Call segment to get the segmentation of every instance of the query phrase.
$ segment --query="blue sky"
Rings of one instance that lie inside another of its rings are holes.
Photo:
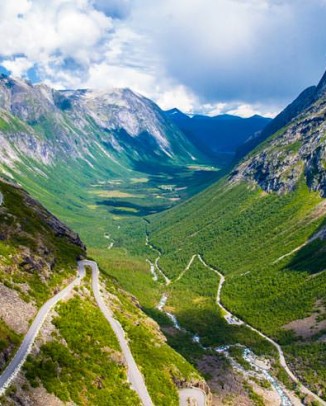
[[[257,113],[273,115],[291,101],[303,89],[319,80],[326,68],[326,0],[127,0],[2,0],[0,6],[0,61],[3,71],[35,81],[41,81],[57,88],[97,88],[128,87],[153,99],[163,108],[177,107],[188,112],[201,112],[213,115],[227,112],[247,116]]]

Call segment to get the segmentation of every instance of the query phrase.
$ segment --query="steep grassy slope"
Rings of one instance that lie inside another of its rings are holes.
[[[127,380],[125,362],[116,338],[109,325],[96,305],[91,291],[90,278],[81,287],[75,290],[74,297],[58,306],[57,313],[52,320],[52,335],[42,342],[41,348],[30,356],[24,368],[26,376],[33,387],[44,386],[48,392],[53,394],[63,402],[71,401],[79,405],[139,405],[140,402],[135,392],[131,390]],[[125,330],[135,359],[145,377],[146,384],[155,405],[178,405],[177,382],[190,382],[197,383],[203,381],[193,368],[178,354],[167,345],[155,322],[146,317],[135,305],[135,299],[121,290],[114,280],[105,277],[105,283],[107,288],[106,299]]]
[[[76,404],[90,405],[99,404],[139,404],[139,400],[127,381],[126,366],[114,333],[98,308],[93,297],[88,276],[82,286],[74,289],[73,296],[53,310],[40,333],[24,368],[7,393],[1,400],[1,404],[14,405],[27,401],[34,405],[41,405],[48,402],[72,401]],[[76,260],[85,254],[85,248],[78,236],[58,220],[20,188],[0,180],[0,373],[4,368],[17,348],[41,305],[66,285],[76,274]],[[159,330],[157,325],[140,310],[135,298],[123,291],[114,279],[106,277],[103,282],[107,288],[106,297],[125,330],[134,356],[144,375],[147,386],[156,405],[178,405],[178,387],[187,383],[206,385],[204,381],[190,364],[165,343],[165,338]]]
[[[173,279],[182,271],[193,253],[201,253],[207,262],[220,270],[227,278],[222,293],[222,301],[226,307],[241,318],[274,338],[283,345],[290,364],[301,379],[320,395],[325,397],[325,366],[322,354],[325,350],[325,335],[326,261],[325,220],[326,208],[325,201],[321,196],[324,192],[324,172],[322,168],[324,145],[323,128],[325,109],[325,103],[323,97],[300,117],[262,146],[233,171],[231,181],[226,179],[176,208],[149,218],[150,239],[162,252],[161,265],[167,275]],[[306,372],[311,368],[315,369],[315,376]]]
[[[85,248],[77,235],[71,231],[42,207],[21,189],[0,181],[1,204],[0,209],[0,275],[1,303],[0,316],[1,344],[0,369],[4,367],[27,328],[29,320],[34,316],[37,308],[70,278],[75,274],[77,256],[84,253]]]
[[[245,184],[230,186],[222,182],[194,199],[160,216],[151,218],[151,237],[155,244],[163,250],[161,263],[169,277],[176,277],[182,270],[193,253],[202,253],[207,261],[227,275],[227,282],[223,292],[223,299],[234,311],[272,334],[288,320],[302,317],[311,309],[314,301],[324,296],[321,283],[324,279],[324,273],[321,273],[325,266],[322,255],[324,243],[320,239],[310,244],[310,261],[300,264],[305,258],[303,251],[308,249],[309,245],[281,259],[283,255],[289,254],[303,244],[323,226],[325,205],[317,193],[310,193],[304,185],[293,193],[282,196],[268,195],[258,189],[254,190]],[[309,295],[311,300],[298,300]],[[308,288],[303,292],[299,292],[304,286]]]

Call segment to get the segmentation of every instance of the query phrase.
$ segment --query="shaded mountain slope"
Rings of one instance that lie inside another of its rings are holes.
[[[325,92],[326,84],[326,71],[325,73],[317,86],[312,86],[306,89],[290,104],[278,115],[258,134],[256,136],[252,135],[249,140],[237,149],[236,159],[237,161],[273,134],[289,123],[296,117],[313,104],[318,98],[322,97]]]
[[[191,117],[174,108],[166,112],[167,116],[184,132],[194,145],[206,155],[210,156],[216,160],[221,159],[221,155],[226,155],[224,159],[232,160],[235,150],[242,144],[253,134],[261,131],[272,119],[259,116],[255,116],[248,118],[243,118],[226,114],[213,117],[198,115]]]
[[[36,160],[41,160],[45,165],[69,159],[82,159],[86,162],[97,154],[104,155],[113,162],[119,156],[119,164],[124,164],[132,168],[134,162],[141,162],[158,159],[163,163],[182,163],[195,160],[198,153],[194,147],[183,135],[165,116],[153,102],[127,89],[117,89],[106,92],[84,90],[68,91],[56,91],[44,85],[32,85],[27,82],[2,76],[0,82],[0,98],[2,138],[7,147],[1,154],[12,165],[19,159],[19,155],[28,156]]]
[[[151,241],[162,251],[161,266],[169,278],[174,278],[183,270],[192,254],[201,253],[206,261],[226,275],[226,281],[222,293],[222,302],[229,310],[275,339],[283,346],[288,362],[299,378],[321,397],[326,398],[324,354],[325,348],[326,287],[325,230],[326,225],[325,182],[325,99],[324,87],[320,86],[318,96],[314,103],[287,126],[270,137],[238,165],[231,175],[188,201],[166,212],[148,218]],[[306,326],[305,330],[299,329],[302,324]],[[314,375],[308,372],[313,369]]]
[[[0,368],[3,368],[19,341],[12,341],[13,335],[25,333],[29,322],[38,307],[48,298],[52,296],[56,289],[64,284],[75,275],[76,263],[77,258],[85,253],[85,247],[78,236],[40,205],[21,189],[0,180],[0,189],[2,200],[0,208],[0,252],[0,274],[1,304],[0,308],[1,342]],[[13,332],[8,334],[7,330]]]

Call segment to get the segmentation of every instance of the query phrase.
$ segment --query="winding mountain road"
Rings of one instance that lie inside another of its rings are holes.
[[[198,255],[196,254],[194,254],[191,258],[186,267],[175,280],[174,282],[178,282],[183,276],[190,268],[193,262]]]
[[[87,260],[83,260],[78,262],[77,278],[61,291],[45,303],[40,309],[30,327],[19,349],[3,373],[0,377],[0,397],[5,391],[11,383],[20,370],[31,350],[33,344],[44,322],[50,311],[57,303],[68,295],[75,286],[79,285],[86,273],[85,266],[91,267],[92,271],[92,287],[95,299],[98,306],[107,320],[110,324],[118,340],[128,368],[128,379],[132,387],[137,393],[142,402],[143,406],[154,406],[146,387],[143,376],[139,370],[130,350],[123,328],[120,324],[113,316],[111,310],[107,307],[101,294],[99,279],[99,271],[96,262]]]
[[[279,344],[254,327],[235,316],[225,308],[221,302],[221,293],[225,278],[223,274],[206,263],[200,254],[194,254],[191,258],[186,267],[176,279],[173,283],[179,281],[190,268],[196,256],[204,266],[218,275],[220,279],[218,285],[216,299],[216,304],[223,310],[226,321],[230,324],[243,325],[250,329],[272,344],[278,350],[280,364],[284,369],[288,375],[299,387],[302,393],[310,396],[322,406],[326,406],[326,402],[302,384],[289,368],[286,362],[283,350]],[[193,388],[188,388],[187,391],[180,390],[180,405],[187,405],[190,397],[197,401],[199,405],[205,404],[203,398],[197,393],[193,391]],[[165,301],[159,310],[163,310],[167,297],[165,294]]]
[[[216,302],[218,305],[228,316],[242,324],[258,334],[269,342],[277,349],[279,356],[279,360],[281,365],[293,381],[298,384],[301,392],[312,397],[322,405],[326,406],[326,402],[302,384],[289,368],[286,362],[284,354],[282,349],[280,345],[269,337],[247,323],[239,319],[234,316],[222,305],[220,297],[222,288],[225,281],[224,276],[218,270],[213,268],[206,263],[203,259],[199,253],[198,257],[204,266],[213,271],[220,276],[220,278],[217,293]]]
[[[133,389],[136,391],[144,406],[153,406],[153,404],[145,384],[144,379],[132,355],[123,329],[120,323],[114,318],[111,310],[106,305],[102,296],[99,281],[99,270],[96,262],[87,260],[78,262],[80,268],[81,267],[90,266],[92,270],[92,288],[98,306],[107,320],[110,324],[118,340],[128,368],[128,378]]]
[[[77,278],[65,288],[50,299],[41,307],[30,327],[21,345],[13,358],[0,377],[0,396],[3,395],[6,390],[20,370],[28,355],[37,336],[39,331],[50,311],[56,304],[70,293],[74,287],[80,284],[80,282],[85,275],[85,271],[84,267],[79,266],[78,271]]]

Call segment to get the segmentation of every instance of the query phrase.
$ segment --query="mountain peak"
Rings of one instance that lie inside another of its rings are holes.
[[[173,116],[174,120],[176,118],[181,118],[190,119],[190,117],[186,114],[177,108],[173,108],[169,110],[164,111],[166,112],[164,113],[169,116]]]

